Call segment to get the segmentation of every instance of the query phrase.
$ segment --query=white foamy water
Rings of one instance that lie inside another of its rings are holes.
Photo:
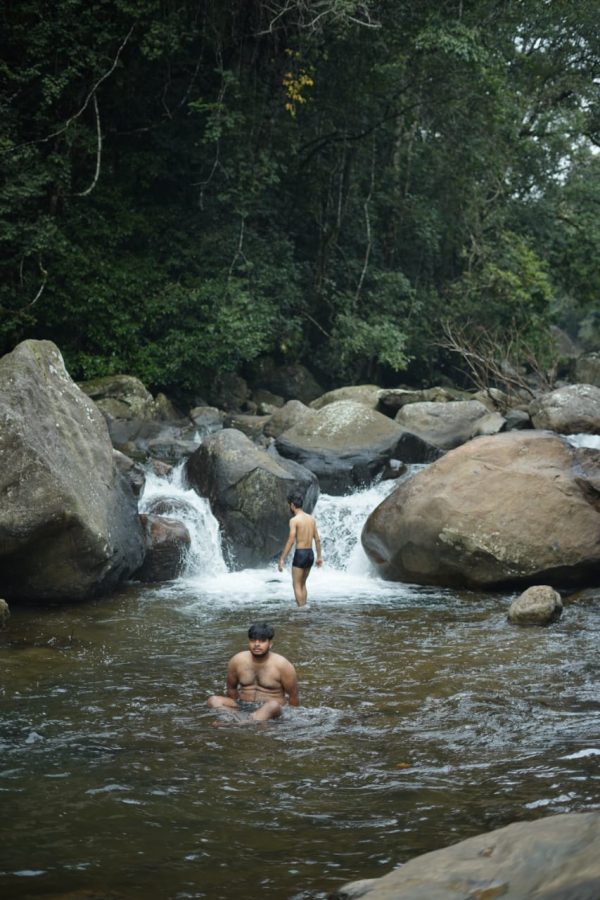
[[[223,557],[219,526],[207,500],[184,484],[182,463],[165,478],[149,472],[140,504],[140,510],[170,516],[184,522],[190,533],[191,543],[182,578],[177,582],[179,593],[211,597],[211,602],[228,605],[256,604],[257,597],[267,604],[291,600],[291,554],[283,572],[279,572],[275,561],[267,566],[230,572]],[[313,512],[317,522],[322,543],[324,565],[320,568],[314,567],[309,580],[309,600],[321,604],[348,596],[378,599],[392,591],[397,594],[399,588],[377,577],[361,545],[360,535],[367,517],[397,485],[398,481],[388,480],[357,490],[346,496],[321,495]],[[405,478],[417,467],[410,467]]]
[[[582,433],[577,434],[566,435],[567,440],[573,447],[579,447],[600,450],[600,435]]]

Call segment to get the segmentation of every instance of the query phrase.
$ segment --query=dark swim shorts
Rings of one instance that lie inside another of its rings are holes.
[[[292,566],[303,569],[308,569],[312,567],[314,563],[314,554],[312,549],[296,549],[292,562]]]
[[[239,711],[245,713],[250,713],[254,712],[260,708],[264,704],[260,702],[255,702],[238,699],[237,702]]]

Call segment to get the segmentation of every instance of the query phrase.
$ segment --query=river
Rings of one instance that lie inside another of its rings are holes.
[[[0,797],[3,827],[0,854],[0,892],[4,898],[223,899],[322,900],[348,880],[378,876],[415,855],[518,820],[598,807],[600,742],[597,677],[600,608],[590,598],[567,604],[562,619],[546,629],[509,627],[505,615],[512,595],[453,591],[382,582],[371,571],[357,539],[366,516],[392,486],[387,482],[345,498],[322,496],[315,511],[323,538],[325,566],[309,576],[309,606],[301,611],[294,606],[289,570],[280,575],[275,567],[229,573],[220,551],[218,529],[204,501],[185,491],[176,475],[168,481],[149,478],[143,503],[160,495],[185,509],[194,540],[183,578],[159,587],[130,584],[109,598],[87,603],[47,607],[14,605],[9,629],[0,633]],[[249,623],[266,620],[275,626],[274,648],[294,662],[299,675],[301,708],[287,710],[281,721],[245,728],[214,728],[206,697],[223,692],[226,660],[245,645]]]

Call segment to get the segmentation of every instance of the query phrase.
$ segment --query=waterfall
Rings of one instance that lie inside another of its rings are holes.
[[[213,577],[225,574],[228,570],[222,552],[219,526],[207,500],[185,485],[183,474],[184,463],[181,463],[166,476],[158,476],[149,469],[139,506],[142,513],[152,513],[178,519],[188,528],[191,540],[183,574],[183,578]],[[398,481],[383,481],[345,496],[321,495],[314,511],[321,539],[327,570],[366,576],[370,570],[370,565],[360,543],[360,534],[366,518],[395,486]]]
[[[226,573],[227,569],[222,552],[219,525],[210,508],[210,502],[185,485],[183,475],[184,463],[182,462],[166,476],[159,476],[150,470],[146,474],[146,481],[139,505],[140,513],[153,513],[174,518],[182,522],[188,529],[191,541],[184,568],[183,577],[190,576],[200,573],[212,576]]]

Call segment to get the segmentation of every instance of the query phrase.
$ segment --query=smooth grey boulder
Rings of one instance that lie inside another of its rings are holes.
[[[403,430],[386,416],[355,401],[346,400],[335,402],[310,413],[276,439],[276,448],[281,455],[297,461],[317,475],[321,489],[330,494],[341,495],[354,487],[370,483],[391,458],[404,459],[397,451]]]
[[[125,375],[112,375],[77,383],[79,388],[92,399],[107,418],[132,419],[150,419],[155,418],[155,409],[154,398],[139,379],[133,376]]]
[[[202,439],[208,435],[220,430],[224,427],[224,421],[225,413],[215,407],[203,406],[199,406],[193,408],[190,412],[190,418],[198,432],[198,436]]]
[[[378,405],[381,390],[379,386],[367,384],[367,385],[346,386],[332,390],[320,396],[309,404],[312,409],[318,410],[334,402],[345,400],[352,400],[356,402],[362,403],[372,409],[376,409]]]
[[[536,585],[529,588],[511,603],[507,616],[509,622],[518,625],[546,625],[558,619],[562,614],[563,606],[560,594],[550,586],[544,585]]]
[[[186,555],[190,547],[191,539],[188,529],[181,521],[164,516],[148,514],[140,514],[140,520],[144,531],[146,551],[142,565],[136,572],[133,577],[145,583],[156,583],[173,580],[181,575]]]
[[[449,402],[467,399],[471,399],[473,395],[454,389],[435,386],[430,388],[422,389],[397,388],[391,389],[383,389],[379,390],[377,410],[393,418],[394,418],[398,411],[405,406],[413,403],[434,402]]]
[[[559,388],[532,401],[529,407],[529,413],[535,428],[551,430],[563,434],[585,433],[600,434],[600,387],[588,384],[573,384]]]
[[[594,450],[572,447],[567,440],[549,432],[516,431],[473,440],[452,451],[405,481],[372,512],[363,528],[362,541],[365,551],[383,577],[399,581],[448,586],[484,587],[539,584],[583,586],[597,581],[600,570],[600,454]]]
[[[403,428],[429,444],[441,450],[448,450],[467,442],[476,432],[477,424],[489,416],[489,409],[477,399],[466,401],[432,402],[413,403],[403,406],[396,415],[395,420]]]
[[[282,407],[272,414],[269,420],[264,427],[264,434],[268,437],[272,437],[276,438],[283,433],[311,414],[311,410],[299,400],[290,400]]]
[[[0,591],[8,598],[77,600],[107,592],[139,567],[144,555],[143,536],[137,513],[137,503],[127,479],[118,471],[104,418],[91,399],[68,376],[59,349],[51,342],[26,341],[0,360],[0,568]]]
[[[268,441],[264,433],[264,427],[269,421],[272,415],[251,415],[239,413],[230,413],[225,416],[224,425],[225,428],[232,428],[242,432],[254,442],[260,446],[266,446]]]
[[[304,510],[310,513],[319,497],[319,486],[316,477],[304,467],[255,446],[249,438],[236,429],[225,429],[208,437],[187,461],[185,471],[187,481],[200,495],[208,498],[213,512],[221,527],[223,540],[223,549],[230,565],[240,568],[264,565],[282,550],[289,532],[289,511],[286,498],[290,492],[299,491],[304,497]]]
[[[600,811],[556,815],[529,822],[519,822],[416,857],[383,877],[349,883],[331,896],[337,900],[478,900],[534,900],[597,900],[600,896]]]

